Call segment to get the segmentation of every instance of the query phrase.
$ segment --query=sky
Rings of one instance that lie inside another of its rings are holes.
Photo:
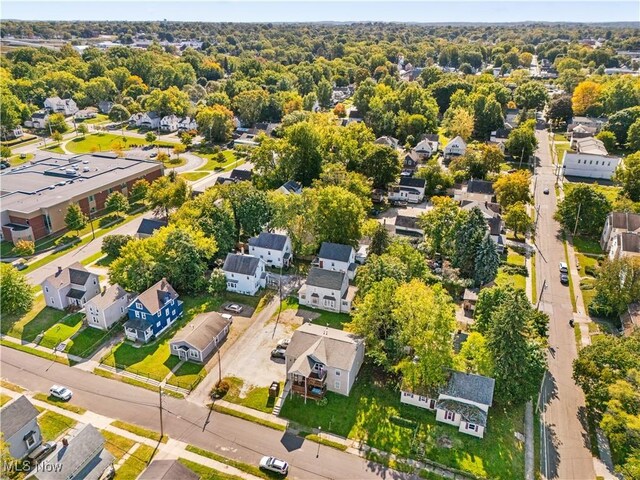
[[[300,0],[296,1],[278,0],[259,0],[255,1],[233,0],[132,0],[128,1],[82,0],[2,0],[0,8],[0,19],[47,20],[130,20],[135,21],[156,20],[223,22],[298,22],[321,21],[367,21],[444,23],[459,22],[487,22],[491,23],[533,21],[568,22],[597,22],[636,21],[640,29],[640,1],[574,0],[555,1],[545,0],[495,0],[491,1],[473,0],[462,1],[452,0],[366,1],[354,0],[336,1]]]

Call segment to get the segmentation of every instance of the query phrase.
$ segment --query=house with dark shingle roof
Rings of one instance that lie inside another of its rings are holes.
[[[395,232],[396,234],[412,236],[413,237],[422,237],[424,233],[423,229],[419,226],[417,217],[402,215],[397,215],[395,219]]]
[[[265,262],[258,257],[252,255],[248,255],[229,253],[226,257],[224,265],[222,269],[225,275],[227,283],[227,291],[239,293],[247,295],[254,295],[262,288],[266,287],[266,279]]]
[[[605,223],[601,237],[600,243],[601,247],[604,251],[609,251],[613,239],[617,234],[626,232],[635,233],[640,235],[640,214],[628,212],[613,212],[608,214]]]
[[[495,379],[484,376],[457,371],[451,371],[446,383],[441,387],[434,389],[422,389],[403,382],[401,389],[401,403],[413,405],[418,407],[436,411],[436,420],[445,423],[458,427],[459,431],[482,439],[487,425],[488,411],[492,405],[495,385]]]
[[[292,259],[292,248],[291,241],[288,235],[266,232],[262,232],[256,237],[250,238],[248,242],[249,246],[249,254],[259,258],[263,260],[267,266],[279,268],[288,268]]]
[[[217,312],[205,312],[197,315],[170,340],[170,353],[177,356],[182,360],[202,363],[217,349],[227,336],[231,325],[231,316],[224,316]]]
[[[302,193],[302,185],[295,181],[291,180],[280,186],[278,190],[286,195],[291,194],[298,194]]]
[[[287,378],[291,383],[290,395],[297,394],[305,398],[320,399],[329,391],[348,396],[355,382],[358,373],[363,363],[365,346],[363,339],[353,334],[340,330],[310,323],[305,323],[295,331],[286,350],[285,359]]]
[[[464,185],[454,190],[454,199],[463,202],[493,203],[495,194],[492,182],[486,181],[485,180],[471,179]]]
[[[175,323],[178,318],[183,314],[183,302],[178,299],[179,295],[164,277],[158,282],[139,295],[128,305],[128,320],[125,324],[125,334],[129,340],[145,343],[156,337]]]
[[[99,294],[100,290],[99,276],[90,272],[78,261],[66,268],[58,267],[57,272],[45,279],[41,284],[41,286],[45,300],[47,306],[60,310],[63,310],[69,306],[83,307],[88,300]]]
[[[145,238],[149,237],[154,234],[154,232],[168,225],[165,220],[159,220],[143,218],[136,232],[136,236],[139,238]]]
[[[309,273],[305,283],[300,289],[298,295],[300,304],[312,307],[335,312],[350,312],[357,288],[349,285],[347,273],[342,271],[334,271],[316,267],[312,267]]]
[[[185,466],[177,460],[153,460],[138,478],[138,480],[199,480],[201,477],[197,474]]]
[[[39,413],[38,411],[25,396],[21,396],[2,407],[0,411],[0,430],[3,440],[9,445],[9,452],[13,458],[22,459],[42,443],[42,436],[37,420]]]
[[[426,183],[424,179],[409,177],[402,177],[398,185],[390,187],[388,197],[390,201],[403,201],[411,203],[420,203],[424,198]]]
[[[351,281],[355,276],[356,266],[355,259],[356,253],[354,248],[348,245],[339,244],[328,242],[323,242],[320,249],[317,260],[314,263],[322,269],[338,271],[346,274]]]

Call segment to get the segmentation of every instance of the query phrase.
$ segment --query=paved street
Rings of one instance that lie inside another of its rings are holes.
[[[377,478],[407,479],[416,477],[391,470],[354,455],[304,440],[298,437],[229,416],[211,412],[205,407],[183,400],[165,397],[164,431],[173,439],[189,443],[237,460],[256,465],[263,454],[272,454],[284,459],[291,464],[290,478],[318,479],[354,479]],[[132,423],[159,431],[158,395],[153,392],[97,376],[77,368],[72,368],[5,347],[0,347],[0,355],[2,359],[2,377],[33,391],[46,392],[53,383],[66,385],[74,392],[73,403],[99,414]]]
[[[559,224],[553,219],[556,204],[554,167],[550,155],[547,131],[537,131],[539,146],[536,156],[541,160],[536,171],[537,184],[535,194],[535,204],[540,208],[536,236],[537,254],[536,261],[538,292],[542,291],[542,283],[546,280],[546,288],[542,294],[541,308],[550,315],[549,336],[550,351],[548,356],[549,366],[542,392],[541,407],[543,411],[541,419],[542,442],[541,449],[541,471],[544,479],[589,480],[595,478],[592,456],[587,446],[588,435],[585,423],[586,413],[583,391],[572,381],[572,363],[577,354],[574,332],[567,322],[573,316],[569,288],[560,284],[558,263],[566,261]],[[549,195],[542,193],[545,188],[549,189]]]

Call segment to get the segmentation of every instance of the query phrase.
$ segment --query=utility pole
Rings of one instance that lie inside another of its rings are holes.
[[[577,230],[579,218],[581,207],[581,203],[579,203],[577,213],[576,220],[573,232],[573,236],[575,236]]]
[[[543,293],[546,287],[546,279],[545,279],[542,286],[538,300],[536,306],[536,310],[539,310],[539,308]]]
[[[95,240],[95,233],[93,225],[92,213],[93,212],[89,211],[89,221],[91,229],[92,235],[92,240]]]
[[[159,405],[160,421],[161,439],[164,435],[163,430],[163,410],[162,395],[163,397],[162,391],[162,387],[163,386],[159,385]]]
[[[219,376],[218,385],[220,384],[221,380],[221,372],[222,374],[221,367],[221,359],[220,354],[220,350],[219,346],[217,350],[218,362],[218,370]]]

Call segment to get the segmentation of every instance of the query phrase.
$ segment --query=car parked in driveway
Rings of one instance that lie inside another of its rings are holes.
[[[279,348],[285,349],[289,346],[291,339],[289,338],[283,338],[278,341],[277,346]]]
[[[72,398],[73,392],[65,387],[63,386],[55,385],[51,387],[49,392],[51,396],[57,398],[61,400],[67,401]]]
[[[283,359],[285,358],[286,350],[287,349],[279,347],[271,351],[271,358],[278,358]]]
[[[261,459],[259,464],[261,468],[275,472],[283,475],[287,475],[288,471],[288,464],[284,461],[271,456],[265,456]]]
[[[230,304],[226,306],[225,305],[224,309],[235,313],[240,313],[243,311],[243,307],[241,305],[235,304]]]

